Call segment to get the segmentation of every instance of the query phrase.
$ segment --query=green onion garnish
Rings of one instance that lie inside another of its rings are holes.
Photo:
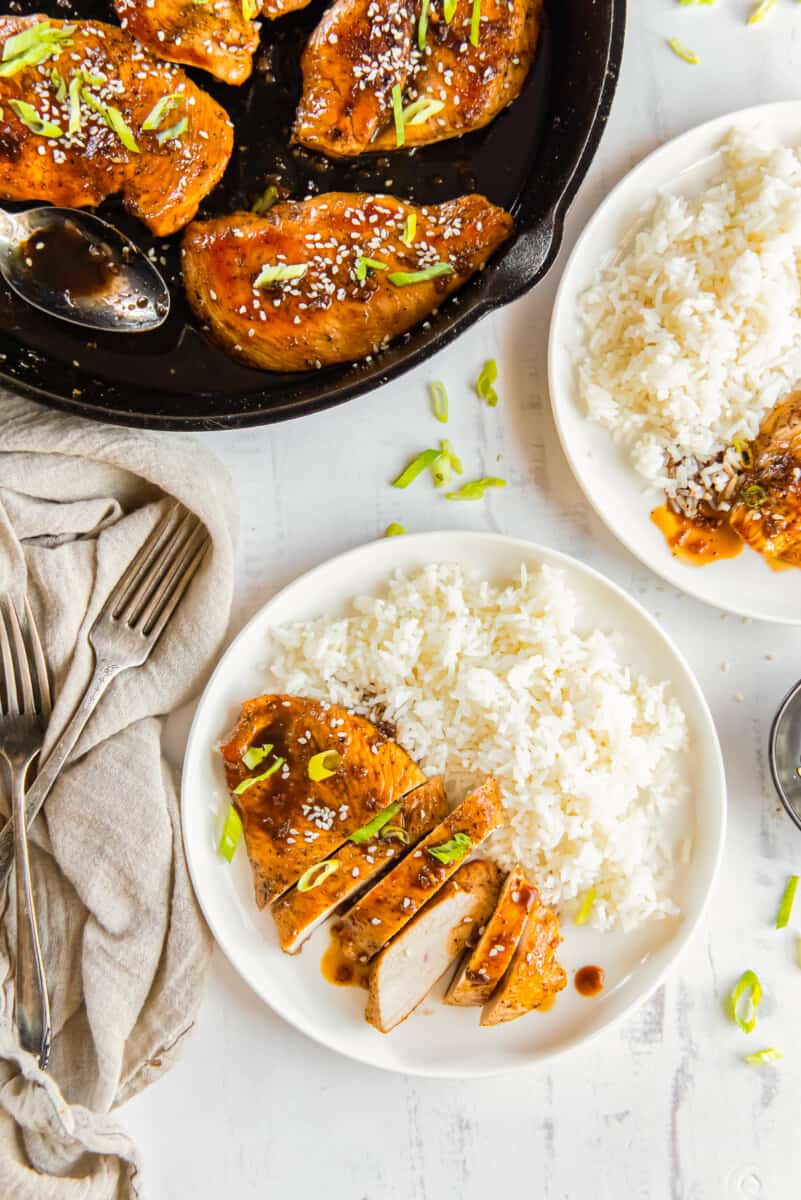
[[[427,449],[416,456],[392,483],[393,487],[402,489],[407,487],[427,468],[431,466],[440,454],[440,450]]]
[[[422,0],[421,9],[418,24],[417,38],[418,48],[421,52],[425,50],[427,35],[430,4],[430,0]]]
[[[749,1035],[756,1026],[757,1012],[762,996],[761,984],[755,972],[751,970],[745,970],[729,995],[729,1011],[731,1017],[742,1031]],[[740,1012],[741,1006],[745,1011]]]
[[[757,24],[762,22],[771,10],[775,7],[777,0],[762,0],[754,9],[746,22],[749,26]]]
[[[450,482],[454,471],[461,475],[463,471],[461,460],[456,454],[452,445],[448,439],[441,439],[440,444],[440,451],[437,458],[431,466],[435,486],[440,487]]]
[[[252,207],[252,212],[258,215],[262,215],[271,209],[278,200],[278,191],[277,187],[273,185],[269,185],[261,196],[254,203]]]
[[[682,43],[677,38],[668,39],[668,45],[675,54],[684,61],[692,65],[697,65],[699,61],[697,54]]]
[[[349,836],[348,840],[358,845],[367,843],[381,831],[401,810],[401,802],[394,802],[375,815],[372,819]]]
[[[471,16],[470,37],[470,42],[475,47],[479,46],[480,32],[481,0],[473,0]]]
[[[743,503],[750,508],[759,508],[766,498],[767,494],[764,488],[759,485],[754,484],[746,488],[742,494]]]
[[[232,860],[242,833],[242,826],[240,818],[232,804],[228,809],[218,844],[218,852],[229,864]]]
[[[49,21],[43,21],[7,39],[3,47],[0,77],[10,77],[27,67],[37,65],[61,53],[62,49],[72,45],[71,38],[77,27],[73,25],[66,25],[59,29],[51,26]]]
[[[381,834],[382,839],[392,839],[399,840],[402,844],[407,845],[411,842],[408,832],[402,827],[397,825],[386,825]]]
[[[398,523],[393,522],[387,526],[384,535],[385,537],[389,537],[402,535],[407,532],[404,526]]]
[[[498,376],[498,369],[496,360],[492,359],[486,362],[482,368],[476,383],[476,389],[478,396],[491,407],[495,407],[498,402],[498,396],[493,386]]]
[[[160,98],[156,103],[142,124],[141,129],[147,131],[158,129],[170,112],[184,101],[183,93],[171,93]]]
[[[405,135],[402,96],[400,85],[397,84],[392,87],[391,95],[393,115],[396,137],[396,147],[402,147],[405,143]]]
[[[799,876],[793,875],[788,879],[779,908],[776,919],[776,929],[782,929],[786,927],[790,918],[799,881]]]
[[[450,24],[456,12],[458,5],[458,0],[444,0],[443,9],[443,13],[446,23]]]
[[[433,413],[436,419],[441,423],[447,423],[449,412],[449,400],[447,391],[444,384],[440,381],[435,381],[430,384],[430,394]]]
[[[426,847],[427,853],[445,865],[449,865],[457,862],[469,852],[472,846],[470,837],[462,832],[458,832],[452,838],[438,846],[432,847]]]
[[[242,756],[242,761],[248,769],[253,770],[268,756],[273,749],[273,744],[263,744],[263,745],[250,747]]]
[[[301,278],[307,273],[308,264],[280,264],[271,266],[266,264],[261,270],[254,282],[253,287],[258,288],[278,282],[288,281]]]
[[[24,125],[34,134],[50,138],[58,138],[63,136],[63,130],[57,125],[44,119],[31,104],[21,100],[12,99],[8,101],[10,107]]]
[[[583,925],[587,923],[589,917],[597,896],[597,889],[591,886],[584,894],[573,922],[577,925]]]
[[[170,127],[157,133],[157,140],[159,145],[163,145],[166,143],[179,140],[188,127],[188,117],[184,116],[180,120]]]
[[[750,468],[753,464],[753,453],[750,443],[744,439],[735,437],[732,443],[733,447],[739,455],[743,464],[746,468]]]
[[[67,86],[64,78],[58,69],[54,67],[50,73],[50,82],[54,89],[57,101],[62,104],[67,99]]]
[[[388,275],[389,281],[395,286],[399,287],[431,281],[441,276],[455,273],[454,267],[448,263],[439,262],[429,267],[413,272],[393,272]]]
[[[761,1065],[777,1061],[783,1057],[782,1052],[775,1048],[767,1048],[760,1051],[744,1056],[744,1062],[750,1065]]]
[[[487,488],[506,488],[506,480],[496,477],[485,477],[480,479],[466,483],[456,492],[446,493],[445,498],[449,500],[462,501],[474,501],[482,499]]]
[[[339,862],[334,859],[313,865],[301,876],[296,885],[297,891],[303,893],[321,886],[328,878],[339,870]]]
[[[309,761],[307,770],[308,778],[314,782],[319,782],[335,775],[342,762],[340,754],[335,749],[328,749],[313,755]]]
[[[451,442],[447,439],[442,439],[440,443],[441,452],[447,455],[450,464],[454,471],[459,475],[463,474],[463,468],[461,460],[456,454]]]
[[[79,70],[71,77],[68,89],[69,109],[68,134],[71,136],[80,131],[82,124],[82,116],[80,102],[80,96],[83,80],[82,74]]]
[[[258,775],[249,777],[241,781],[233,790],[235,795],[241,795],[252,786],[265,780],[278,771],[284,763],[285,759],[276,757],[267,769]]]
[[[415,241],[417,221],[416,213],[412,212],[407,216],[401,236],[401,240],[405,245],[410,246]]]
[[[356,280],[363,283],[367,277],[369,271],[384,271],[388,269],[387,264],[371,258],[359,256],[356,260],[355,271]]]
[[[422,124],[441,111],[445,107],[444,102],[430,97],[420,97],[409,105],[403,110],[403,117],[404,125],[418,125]]]
[[[242,15],[245,20],[252,20],[260,13],[260,5],[257,0],[242,0]]]
[[[106,104],[87,89],[82,87],[80,91],[80,95],[84,102],[101,116],[107,125],[116,135],[124,146],[133,153],[139,153],[139,149],[131,130],[125,121],[121,113],[116,107]]]

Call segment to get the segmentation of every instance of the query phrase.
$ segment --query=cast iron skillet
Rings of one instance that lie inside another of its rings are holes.
[[[368,362],[288,375],[257,372],[234,362],[209,342],[195,326],[182,291],[178,269],[179,236],[158,243],[112,199],[99,209],[143,247],[155,247],[172,290],[172,313],[167,323],[154,333],[134,335],[93,335],[29,309],[4,288],[0,292],[0,380],[46,404],[110,422],[141,427],[206,430],[269,423],[320,410],[375,388],[425,360],[491,310],[520,296],[543,276],[557,255],[566,211],[591,162],[609,114],[622,52],[626,0],[546,0],[546,17],[535,64],[520,98],[487,128],[462,138],[419,149],[334,162],[289,144],[289,130],[300,89],[299,55],[328,0],[313,0],[307,9],[265,24],[253,78],[241,88],[229,87],[196,70],[188,73],[226,108],[236,125],[235,150],[223,180],[202,206],[201,216],[248,208],[269,183],[278,183],[294,197],[327,190],[388,191],[419,202],[435,202],[477,190],[515,214],[516,235],[482,272],[430,319]],[[7,7],[14,12],[48,12],[60,18],[90,17],[116,23],[109,0],[49,0],[43,3],[13,0]]]

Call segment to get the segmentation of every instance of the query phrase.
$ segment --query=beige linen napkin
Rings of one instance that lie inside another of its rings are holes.
[[[176,783],[161,753],[161,717],[198,692],[225,635],[232,591],[235,502],[225,471],[193,438],[106,427],[52,412],[0,392],[0,591],[20,596],[26,585],[54,675],[56,699],[47,742],[53,742],[75,705],[92,669],[87,630],[125,565],[174,496],[199,515],[210,532],[213,547],[147,664],[113,681],[34,828],[32,854],[38,910],[44,938],[55,1033],[50,1070],[46,1075],[18,1045],[12,1021],[13,995],[10,954],[14,945],[14,904],[7,904],[0,923],[0,1197],[18,1200],[122,1200],[142,1194],[136,1150],[109,1112],[161,1074],[171,1064],[197,1010],[210,950],[209,937],[193,895],[183,854]],[[8,812],[4,784],[0,808]]]

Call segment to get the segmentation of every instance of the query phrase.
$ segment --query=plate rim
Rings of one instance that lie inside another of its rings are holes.
[[[236,646],[264,619],[268,609],[294,587],[312,582],[321,573],[388,542],[383,538],[372,539],[333,556],[299,574],[272,594],[253,614],[223,650],[197,702],[187,738],[181,773],[180,817],[185,856],[195,896],[215,942],[235,972],[264,1004],[299,1032],[329,1050],[368,1067],[420,1078],[459,1079],[490,1078],[527,1069],[543,1069],[559,1058],[587,1046],[617,1027],[647,1002],[679,964],[705,918],[719,875],[725,847],[728,818],[728,801],[726,775],[717,727],[700,684],[681,650],[653,616],[621,586],[587,563],[546,545],[515,536],[479,530],[436,530],[403,535],[404,540],[424,542],[466,539],[502,544],[530,558],[544,554],[567,570],[577,570],[633,608],[672,655],[694,697],[706,727],[701,734],[716,774],[715,805],[717,840],[705,892],[692,919],[683,921],[672,940],[675,949],[649,986],[600,1027],[570,1039],[553,1050],[534,1058],[487,1068],[409,1066],[375,1059],[337,1044],[336,1039],[293,1013],[290,1007],[267,999],[249,971],[235,960],[218,934],[214,917],[208,910],[197,875],[187,828],[190,800],[186,766],[200,735],[201,713]]]

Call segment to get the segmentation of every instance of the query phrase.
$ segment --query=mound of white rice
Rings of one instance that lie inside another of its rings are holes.
[[[384,596],[357,598],[347,619],[324,619],[277,628],[270,636],[270,686],[276,690],[336,702],[370,716],[382,712],[397,725],[398,739],[429,773],[442,773],[453,801],[463,798],[466,787],[491,773],[502,788],[508,821],[486,847],[506,867],[519,859],[527,865],[547,902],[561,905],[595,886],[598,894],[590,922],[598,926],[631,928],[646,919],[677,912],[669,896],[675,855],[669,819],[687,800],[680,766],[689,741],[684,713],[663,685],[633,674],[619,659],[617,639],[599,632],[577,633],[577,603],[561,572],[545,567],[533,573],[521,567],[519,582],[501,589],[452,565],[432,565],[414,574],[394,576]]]
[[[753,439],[767,410],[801,379],[801,156],[798,150],[761,144],[754,138],[731,134],[722,148],[723,168],[714,183],[693,198],[662,194],[622,252],[603,265],[580,306],[586,354],[579,367],[579,387],[587,411],[629,449],[635,466],[645,479],[673,495],[665,464],[688,459],[700,471],[737,438]],[[715,493],[714,466],[704,480]],[[729,477],[724,472],[716,488],[720,491]]]

